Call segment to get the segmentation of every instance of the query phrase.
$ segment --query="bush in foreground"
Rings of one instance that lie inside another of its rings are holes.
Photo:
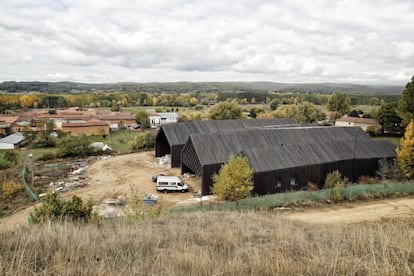
[[[70,201],[67,201],[61,198],[58,193],[48,192],[41,200],[42,204],[39,208],[35,208],[34,212],[30,214],[29,218],[29,222],[33,224],[43,223],[48,221],[55,222],[69,221],[78,222],[88,222],[92,221],[96,219],[96,215],[92,211],[92,207],[93,205],[91,201],[84,203],[81,198],[74,195]]]

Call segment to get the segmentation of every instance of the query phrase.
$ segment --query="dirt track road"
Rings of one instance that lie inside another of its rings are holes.
[[[390,199],[378,201],[349,203],[341,205],[336,205],[318,209],[310,209],[302,211],[295,211],[284,216],[289,219],[306,222],[313,223],[356,223],[364,221],[377,221],[382,219],[393,218],[414,217],[414,198],[399,198],[397,199]]]

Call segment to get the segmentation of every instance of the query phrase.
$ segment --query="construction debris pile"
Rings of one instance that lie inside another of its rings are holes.
[[[70,191],[77,188],[83,187],[87,185],[87,179],[84,177],[72,177],[72,178],[64,180],[57,181],[53,181],[49,184],[49,188],[51,191],[58,192],[62,193]]]

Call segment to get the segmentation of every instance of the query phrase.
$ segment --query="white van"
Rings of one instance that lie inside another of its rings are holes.
[[[172,176],[158,176],[157,179],[157,191],[166,193],[170,191],[175,191],[188,192],[189,188],[186,184],[181,181],[178,177]]]

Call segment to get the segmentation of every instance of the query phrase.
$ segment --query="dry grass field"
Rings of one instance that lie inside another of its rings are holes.
[[[284,219],[279,215],[272,212],[210,212],[174,215],[147,221],[132,221],[110,222],[100,225],[49,224],[41,226],[28,226],[17,230],[0,233],[0,274],[5,275],[410,275],[414,273],[414,219],[387,220],[354,224],[311,224]]]

